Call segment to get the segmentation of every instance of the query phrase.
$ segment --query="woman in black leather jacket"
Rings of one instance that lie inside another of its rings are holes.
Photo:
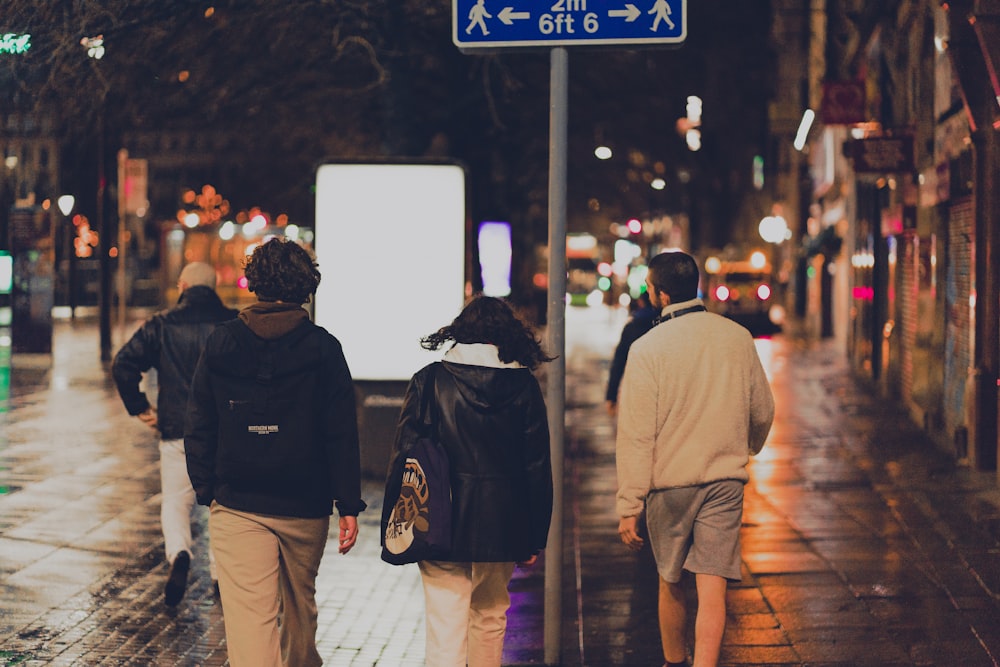
[[[422,347],[433,351],[452,343],[433,374],[433,386],[428,386],[429,365],[416,373],[409,383],[396,435],[394,452],[417,435],[421,421],[420,407],[424,391],[434,391],[430,405],[438,422],[438,438],[449,455],[452,493],[452,550],[446,559],[419,562],[425,593],[427,642],[425,663],[430,667],[459,665],[500,666],[510,598],[507,589],[515,564],[532,565],[546,543],[552,508],[552,480],[547,415],[541,389],[532,371],[548,360],[536,337],[503,300],[482,296],[471,301],[451,324],[421,340]]]

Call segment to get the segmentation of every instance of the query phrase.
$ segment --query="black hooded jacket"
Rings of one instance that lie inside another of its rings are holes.
[[[139,389],[142,375],[152,368],[157,368],[157,411],[158,427],[162,439],[181,439],[184,434],[184,419],[191,379],[202,350],[209,335],[219,323],[236,318],[238,311],[225,306],[215,292],[208,286],[191,286],[182,291],[176,305],[147,319],[115,355],[112,365],[112,374],[120,396],[129,414],[133,416],[140,414],[150,407],[146,394]]]
[[[452,552],[445,560],[455,562],[522,562],[545,547],[552,510],[552,479],[547,416],[540,385],[528,368],[497,367],[448,362],[447,355],[434,374],[434,399],[431,403],[439,439],[449,456],[452,492]],[[421,397],[427,389],[428,366],[414,374],[407,389],[395,440],[393,460],[416,437],[421,427]]]
[[[185,450],[188,473],[199,504],[208,505],[214,500],[231,509],[273,516],[315,518],[331,515],[335,504],[340,516],[356,516],[367,507],[361,496],[359,439],[353,382],[340,342],[330,332],[308,321],[308,313],[298,304],[257,302],[240,311],[239,317],[248,329],[247,338],[236,335],[229,325],[219,327],[209,339],[193,377],[185,433]],[[262,357],[273,342],[273,376],[282,380],[268,400],[281,415],[281,433],[291,433],[278,449],[262,436],[252,436],[262,444],[246,445],[246,424],[241,432],[232,429],[242,399],[259,395],[254,389]],[[281,340],[298,342],[280,346]]]

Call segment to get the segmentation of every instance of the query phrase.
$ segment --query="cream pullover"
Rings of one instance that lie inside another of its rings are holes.
[[[749,480],[746,468],[750,455],[761,451],[774,418],[774,403],[770,387],[749,331],[731,320],[709,312],[694,312],[663,321],[635,342],[630,349],[621,387],[616,448],[618,480],[617,511],[622,518],[640,514],[649,490],[693,486],[724,479]],[[663,315],[702,303],[697,299],[666,306]]]

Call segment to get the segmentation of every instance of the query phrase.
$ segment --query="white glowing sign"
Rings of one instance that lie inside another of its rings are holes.
[[[11,255],[5,252],[0,251],[0,294],[10,294],[12,289],[13,279],[13,259]]]
[[[31,46],[31,34],[25,34],[5,33],[0,36],[0,54],[22,54],[27,52]]]
[[[421,348],[419,339],[452,322],[464,306],[466,245],[465,240],[466,207],[464,169],[452,164],[347,163],[322,164],[316,173],[316,219],[315,252],[323,278],[315,297],[315,319],[341,341],[354,380],[407,380],[417,370],[440,357],[443,351],[433,353]]]
[[[488,296],[505,297],[511,294],[511,286],[510,282],[512,253],[510,224],[506,222],[482,222],[479,228],[478,246],[483,287],[483,293]]]

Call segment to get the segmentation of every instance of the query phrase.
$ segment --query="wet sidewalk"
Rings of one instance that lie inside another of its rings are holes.
[[[768,443],[752,467],[743,530],[744,582],[729,589],[730,616],[723,648],[723,665],[997,665],[1000,652],[1000,499],[995,475],[958,467],[936,451],[903,415],[850,381],[843,358],[831,342],[809,343],[789,335],[758,342],[776,394],[778,417]],[[14,359],[8,396],[0,398],[0,665],[225,665],[226,657],[222,613],[208,576],[201,529],[188,593],[174,610],[161,603],[166,570],[159,524],[159,488],[156,437],[124,412],[100,356],[96,322],[57,322],[53,357]],[[603,389],[608,357],[622,325],[621,315],[587,308],[567,312],[567,399],[561,664],[569,666],[661,666],[656,616],[656,575],[648,550],[634,555],[618,542],[614,512],[614,424],[603,409]],[[371,508],[362,515],[359,545],[345,557],[331,544],[318,579],[320,649],[327,665],[409,666],[423,664],[422,594],[416,566],[389,567],[378,559],[379,481],[369,480],[364,491]],[[515,573],[505,665],[543,665],[543,565]]]
[[[1000,499],[995,473],[981,473],[958,467],[934,449],[919,430],[888,402],[877,399],[850,379],[844,358],[832,342],[812,343],[785,335],[757,342],[776,397],[777,419],[763,452],[752,462],[742,533],[743,581],[729,590],[729,615],[722,656],[723,665],[882,665],[995,666],[1000,658]],[[635,557],[618,548],[611,502],[615,489],[613,424],[594,406],[603,396],[592,381],[568,383],[571,406],[567,418],[572,437],[567,473],[572,489],[566,529],[581,566],[575,638],[564,638],[564,665],[661,665],[656,624],[656,574],[648,549]],[[596,361],[573,349],[571,377],[593,376]]]

